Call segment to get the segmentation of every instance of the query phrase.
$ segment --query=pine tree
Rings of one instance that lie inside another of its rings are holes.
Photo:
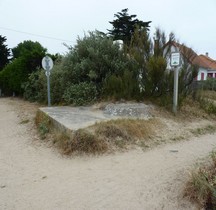
[[[9,58],[10,54],[10,50],[5,43],[7,39],[6,38],[6,37],[0,35],[0,71],[8,64],[10,60]]]
[[[130,42],[134,32],[136,28],[140,28],[138,29],[142,30],[144,29],[149,30],[148,28],[151,27],[148,25],[152,22],[151,21],[145,22],[142,21],[137,19],[136,16],[138,15],[129,15],[128,13],[128,9],[124,9],[113,16],[117,18],[115,20],[108,22],[113,25],[113,29],[112,30],[108,30],[109,32],[108,34],[115,40],[121,40],[125,43],[123,44],[129,45]]]

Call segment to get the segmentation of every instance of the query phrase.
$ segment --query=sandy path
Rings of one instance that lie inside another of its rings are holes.
[[[206,156],[216,146],[216,135],[208,135],[185,142],[163,146],[148,152],[143,152],[138,150],[125,153],[95,157],[78,157],[69,159],[62,157],[56,152],[42,144],[41,146],[33,140],[34,136],[33,132],[29,132],[29,124],[20,124],[20,119],[17,115],[16,107],[16,102],[8,99],[0,99],[0,205],[0,209],[32,210],[45,209],[43,210],[92,209],[140,210],[147,209],[197,209],[181,198],[181,191],[186,178],[188,174],[187,170],[198,158]]]

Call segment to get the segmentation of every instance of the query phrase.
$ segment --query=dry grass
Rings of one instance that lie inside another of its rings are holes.
[[[199,91],[197,94],[197,99],[199,102],[200,106],[203,110],[210,115],[212,115],[216,116],[216,91]]]
[[[207,91],[202,91],[201,94],[201,96],[209,99],[214,100],[216,101],[216,91],[205,90]]]
[[[152,125],[157,121],[152,119],[151,120],[133,119],[116,119],[118,120],[113,120],[99,123],[94,126],[96,128],[95,131],[98,134],[103,135],[109,138],[115,138],[119,136],[123,138],[130,139],[132,138],[130,137],[142,139],[140,138],[146,138],[153,134],[153,132]]]
[[[58,138],[56,135],[56,139],[59,147],[63,152],[63,153],[68,155],[73,153],[77,153],[96,154],[100,154],[106,152],[108,148],[107,143],[100,138],[86,130],[82,129],[79,129],[72,134],[72,136],[68,136],[62,133]]]
[[[159,120],[153,119],[148,120],[136,119],[116,119],[118,120],[113,120],[105,122],[98,123],[93,126],[91,126],[91,128],[97,136],[101,136],[108,143],[109,147],[109,148],[126,149],[131,146],[136,145],[144,146],[143,141],[149,141],[151,137],[153,137],[155,133],[154,130],[155,124],[160,124]]]
[[[54,142],[61,150],[65,154],[78,154],[82,153],[89,154],[101,154],[107,152],[112,152],[117,150],[119,151],[126,150],[128,147],[133,145],[140,141],[147,140],[154,134],[153,129],[153,124],[156,123],[156,120],[146,120],[124,119],[119,119],[117,120],[113,120],[105,122],[97,123],[95,125],[82,129],[73,132],[71,136],[67,135],[64,133],[57,133],[53,136]]]
[[[35,119],[35,123],[37,127],[41,138],[44,139],[46,138],[46,136],[49,132],[51,128],[51,121],[48,116],[41,112],[42,111],[37,111]]]
[[[187,184],[186,185],[185,192],[185,196],[193,202],[197,203],[201,208],[216,210],[216,153],[212,152],[211,156],[211,160],[204,165],[198,168],[192,172],[191,177]]]

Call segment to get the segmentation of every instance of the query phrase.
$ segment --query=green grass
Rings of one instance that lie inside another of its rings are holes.
[[[191,133],[195,135],[196,136],[198,136],[206,134],[211,134],[216,132],[216,126],[210,125],[205,126],[207,127],[199,128],[191,130]]]

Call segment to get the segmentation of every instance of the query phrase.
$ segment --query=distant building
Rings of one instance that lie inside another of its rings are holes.
[[[170,65],[170,57],[171,53],[175,52],[179,52],[181,56],[181,60],[180,62],[182,66],[185,61],[186,61],[191,64],[198,65],[199,68],[197,77],[195,78],[194,79],[198,81],[202,80],[206,80],[208,78],[216,78],[216,61],[209,57],[208,53],[205,54],[207,55],[197,55],[192,49],[178,43],[174,42],[168,42],[165,47],[164,50],[164,56],[166,57],[167,61],[167,70],[172,69],[172,67]]]

